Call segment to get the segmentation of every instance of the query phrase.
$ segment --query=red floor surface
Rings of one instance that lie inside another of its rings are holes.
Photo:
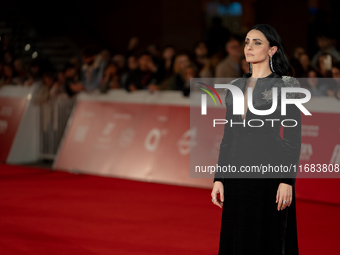
[[[0,165],[0,255],[32,254],[59,255],[125,254],[196,254],[217,254],[219,237],[221,211],[210,202],[210,190],[140,182],[86,175],[77,175],[64,172],[15,166]],[[307,255],[340,254],[338,243],[340,239],[340,206],[323,204],[297,200],[298,232],[300,254]]]

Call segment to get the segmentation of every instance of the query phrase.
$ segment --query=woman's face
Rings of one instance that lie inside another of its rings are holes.
[[[265,61],[269,61],[269,55],[273,55],[275,52],[274,47],[270,47],[269,42],[266,38],[263,33],[258,30],[254,30],[249,31],[246,37],[245,42],[244,52],[246,60],[249,63],[257,63]]]
[[[317,75],[315,71],[312,70],[308,72],[308,76],[307,81],[310,87],[314,88],[317,87]]]
[[[304,69],[307,69],[309,67],[310,63],[310,62],[309,58],[307,54],[301,54],[299,59],[300,61],[300,63]]]
[[[324,59],[325,61],[325,56],[323,55],[321,55],[318,60],[319,64],[319,67],[321,72],[325,71],[325,64]]]
[[[171,47],[166,47],[168,48],[164,49],[163,54],[163,59],[167,60],[172,58],[175,54],[175,52],[173,48]]]
[[[333,67],[331,71],[332,72],[332,76],[335,80],[339,81],[340,79],[340,70],[338,68],[334,67]]]
[[[184,55],[179,55],[177,61],[179,62],[177,62],[179,70],[184,70],[185,67],[189,64],[189,60],[188,56]]]

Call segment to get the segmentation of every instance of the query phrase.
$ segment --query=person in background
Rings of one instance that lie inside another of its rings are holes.
[[[228,55],[223,61],[219,63],[216,69],[216,77],[219,78],[236,78],[240,76],[241,74],[240,65],[240,61],[242,53],[241,48],[241,43],[235,38],[231,38],[226,44],[226,48],[225,48]]]
[[[156,44],[151,44],[147,47],[147,51],[151,54],[152,59],[155,64],[155,65],[159,66],[161,62],[161,53],[158,45]]]
[[[162,60],[159,67],[163,77],[163,84],[164,82],[166,83],[169,78],[173,75],[173,69],[176,52],[175,47],[171,45],[168,45],[164,47],[162,54]]]
[[[147,89],[150,91],[158,90],[158,86],[160,79],[157,72],[158,70],[157,66],[153,63],[152,58],[150,52],[145,51],[140,54],[138,61],[138,67],[130,72],[128,76],[124,85],[125,89],[130,92],[137,90],[143,89]]]
[[[310,69],[307,74],[307,78],[302,80],[302,82],[301,86],[308,89],[311,93],[311,96],[314,97],[325,96],[327,95],[326,90],[327,90],[327,86],[325,84],[321,84],[320,79],[317,79],[321,77],[316,70],[312,69]]]
[[[306,53],[302,53],[301,55],[300,53],[299,59],[298,59],[302,69],[301,75],[297,77],[307,77],[307,74],[310,69],[311,69],[311,65],[309,57]]]
[[[336,65],[332,67],[332,76],[335,81],[336,85],[336,88],[334,94],[337,99],[340,100],[340,63],[337,63]]]
[[[104,76],[99,86],[100,92],[105,93],[109,90],[112,89],[117,89],[121,88],[120,82],[120,78],[118,74],[118,68],[119,70],[117,63],[116,63],[112,61],[107,64],[107,65],[104,72]]]
[[[184,78],[184,73],[186,66],[187,66],[191,63],[188,52],[182,51],[175,57],[173,69],[174,73],[169,79],[165,80],[162,84],[162,89],[165,90],[182,90],[185,82],[183,76]]]
[[[139,42],[139,38],[136,36],[134,36],[130,38],[127,49],[125,56],[127,58],[131,55],[136,55],[138,50]]]
[[[38,104],[44,103],[48,101],[53,95],[54,97],[53,90],[51,94],[51,90],[54,84],[54,77],[53,73],[49,72],[47,72],[42,75],[42,81],[41,85],[38,90],[37,93],[34,98],[34,102]]]
[[[320,56],[326,53],[331,55],[334,57],[336,61],[340,61],[340,54],[336,49],[333,43],[331,38],[325,35],[321,35],[317,37],[317,43],[320,49],[313,57],[311,63],[313,68],[317,68],[317,65],[319,61]]]
[[[16,75],[16,79],[17,77],[20,81],[20,84],[23,84],[26,78],[26,74],[23,63],[21,59],[17,59],[13,62],[14,72]]]
[[[105,62],[101,60],[101,56],[93,46],[88,46],[84,48],[82,52],[83,62],[84,63],[81,69],[81,82],[84,86],[84,87],[87,92],[91,92],[97,89],[101,80],[102,79],[105,66]]]
[[[127,78],[132,71],[138,68],[138,61],[137,56],[133,55],[130,55],[127,59],[127,70],[123,72],[121,76],[121,80],[120,83],[122,84],[126,84]]]
[[[79,77],[81,69],[81,61],[78,57],[75,57],[71,58],[71,59],[69,63],[75,66],[77,77]]]
[[[201,71],[204,66],[206,66],[207,62],[209,61],[208,56],[208,49],[205,43],[206,42],[201,41],[199,42],[198,42],[194,50],[195,54],[194,64],[198,67],[198,71]]]
[[[28,79],[24,82],[24,86],[29,86],[33,85],[34,82],[39,82],[41,79],[41,73],[42,73],[40,65],[38,61],[34,60],[33,60],[30,65],[28,73]]]
[[[100,52],[100,53],[102,61],[103,61],[107,64],[110,60],[112,56],[111,55],[110,51],[107,49],[105,49]]]
[[[184,85],[182,89],[183,95],[185,96],[189,96],[190,92],[190,79],[193,78],[197,77],[198,69],[194,64],[191,63],[185,67],[184,71],[184,75],[183,77],[184,81]]]
[[[199,71],[198,76],[201,78],[211,78],[215,77],[216,68],[218,64],[222,61],[223,57],[223,55],[219,52],[218,52],[214,54],[209,58],[207,58],[207,60],[205,64],[201,70]]]
[[[76,65],[75,65],[72,63],[67,63],[64,68],[63,72],[65,77],[65,79],[71,79],[75,78],[79,80],[79,77],[77,71]]]
[[[57,79],[54,83],[51,89],[50,90],[50,95],[53,97],[55,97],[65,92],[65,82],[66,80],[65,75],[63,71],[59,71],[57,75]]]
[[[336,59],[331,55],[327,53],[322,53],[324,54],[319,55],[318,61],[316,65],[316,69],[319,74],[324,78],[328,78],[332,77],[331,69],[334,64],[336,64]],[[327,63],[328,62],[330,63]]]
[[[85,90],[85,86],[79,80],[75,78],[70,78],[72,79],[66,79],[65,84],[65,88],[64,86],[65,91],[70,98],[71,96],[71,98],[75,96],[80,92]]]
[[[301,77],[303,73],[303,69],[299,60],[301,54],[305,54],[305,49],[301,47],[296,47],[294,51],[293,57],[289,60],[291,66],[292,66],[294,74],[293,76],[296,77]]]
[[[124,71],[126,62],[126,58],[122,55],[121,54],[117,54],[112,57],[112,61],[116,63],[118,66],[119,70],[120,70]]]
[[[19,78],[12,77],[14,76],[14,71],[12,65],[8,64],[5,64],[3,67],[3,75],[0,79],[0,89],[2,86],[9,85],[21,85],[21,82]]]

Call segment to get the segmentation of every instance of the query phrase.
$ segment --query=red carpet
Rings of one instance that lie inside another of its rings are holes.
[[[210,190],[149,183],[86,175],[78,175],[62,172],[16,166],[0,165],[0,255],[34,254],[57,255],[130,254],[172,254],[196,254],[217,254],[219,237],[221,211],[210,202]],[[340,235],[340,206],[297,200],[299,249],[301,255],[339,254],[338,242]]]

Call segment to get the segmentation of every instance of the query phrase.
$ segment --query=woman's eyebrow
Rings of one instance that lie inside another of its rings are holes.
[[[253,39],[253,41],[257,41],[255,40],[260,41],[262,42],[262,40],[260,39]],[[248,38],[244,39],[247,40],[251,40]]]

